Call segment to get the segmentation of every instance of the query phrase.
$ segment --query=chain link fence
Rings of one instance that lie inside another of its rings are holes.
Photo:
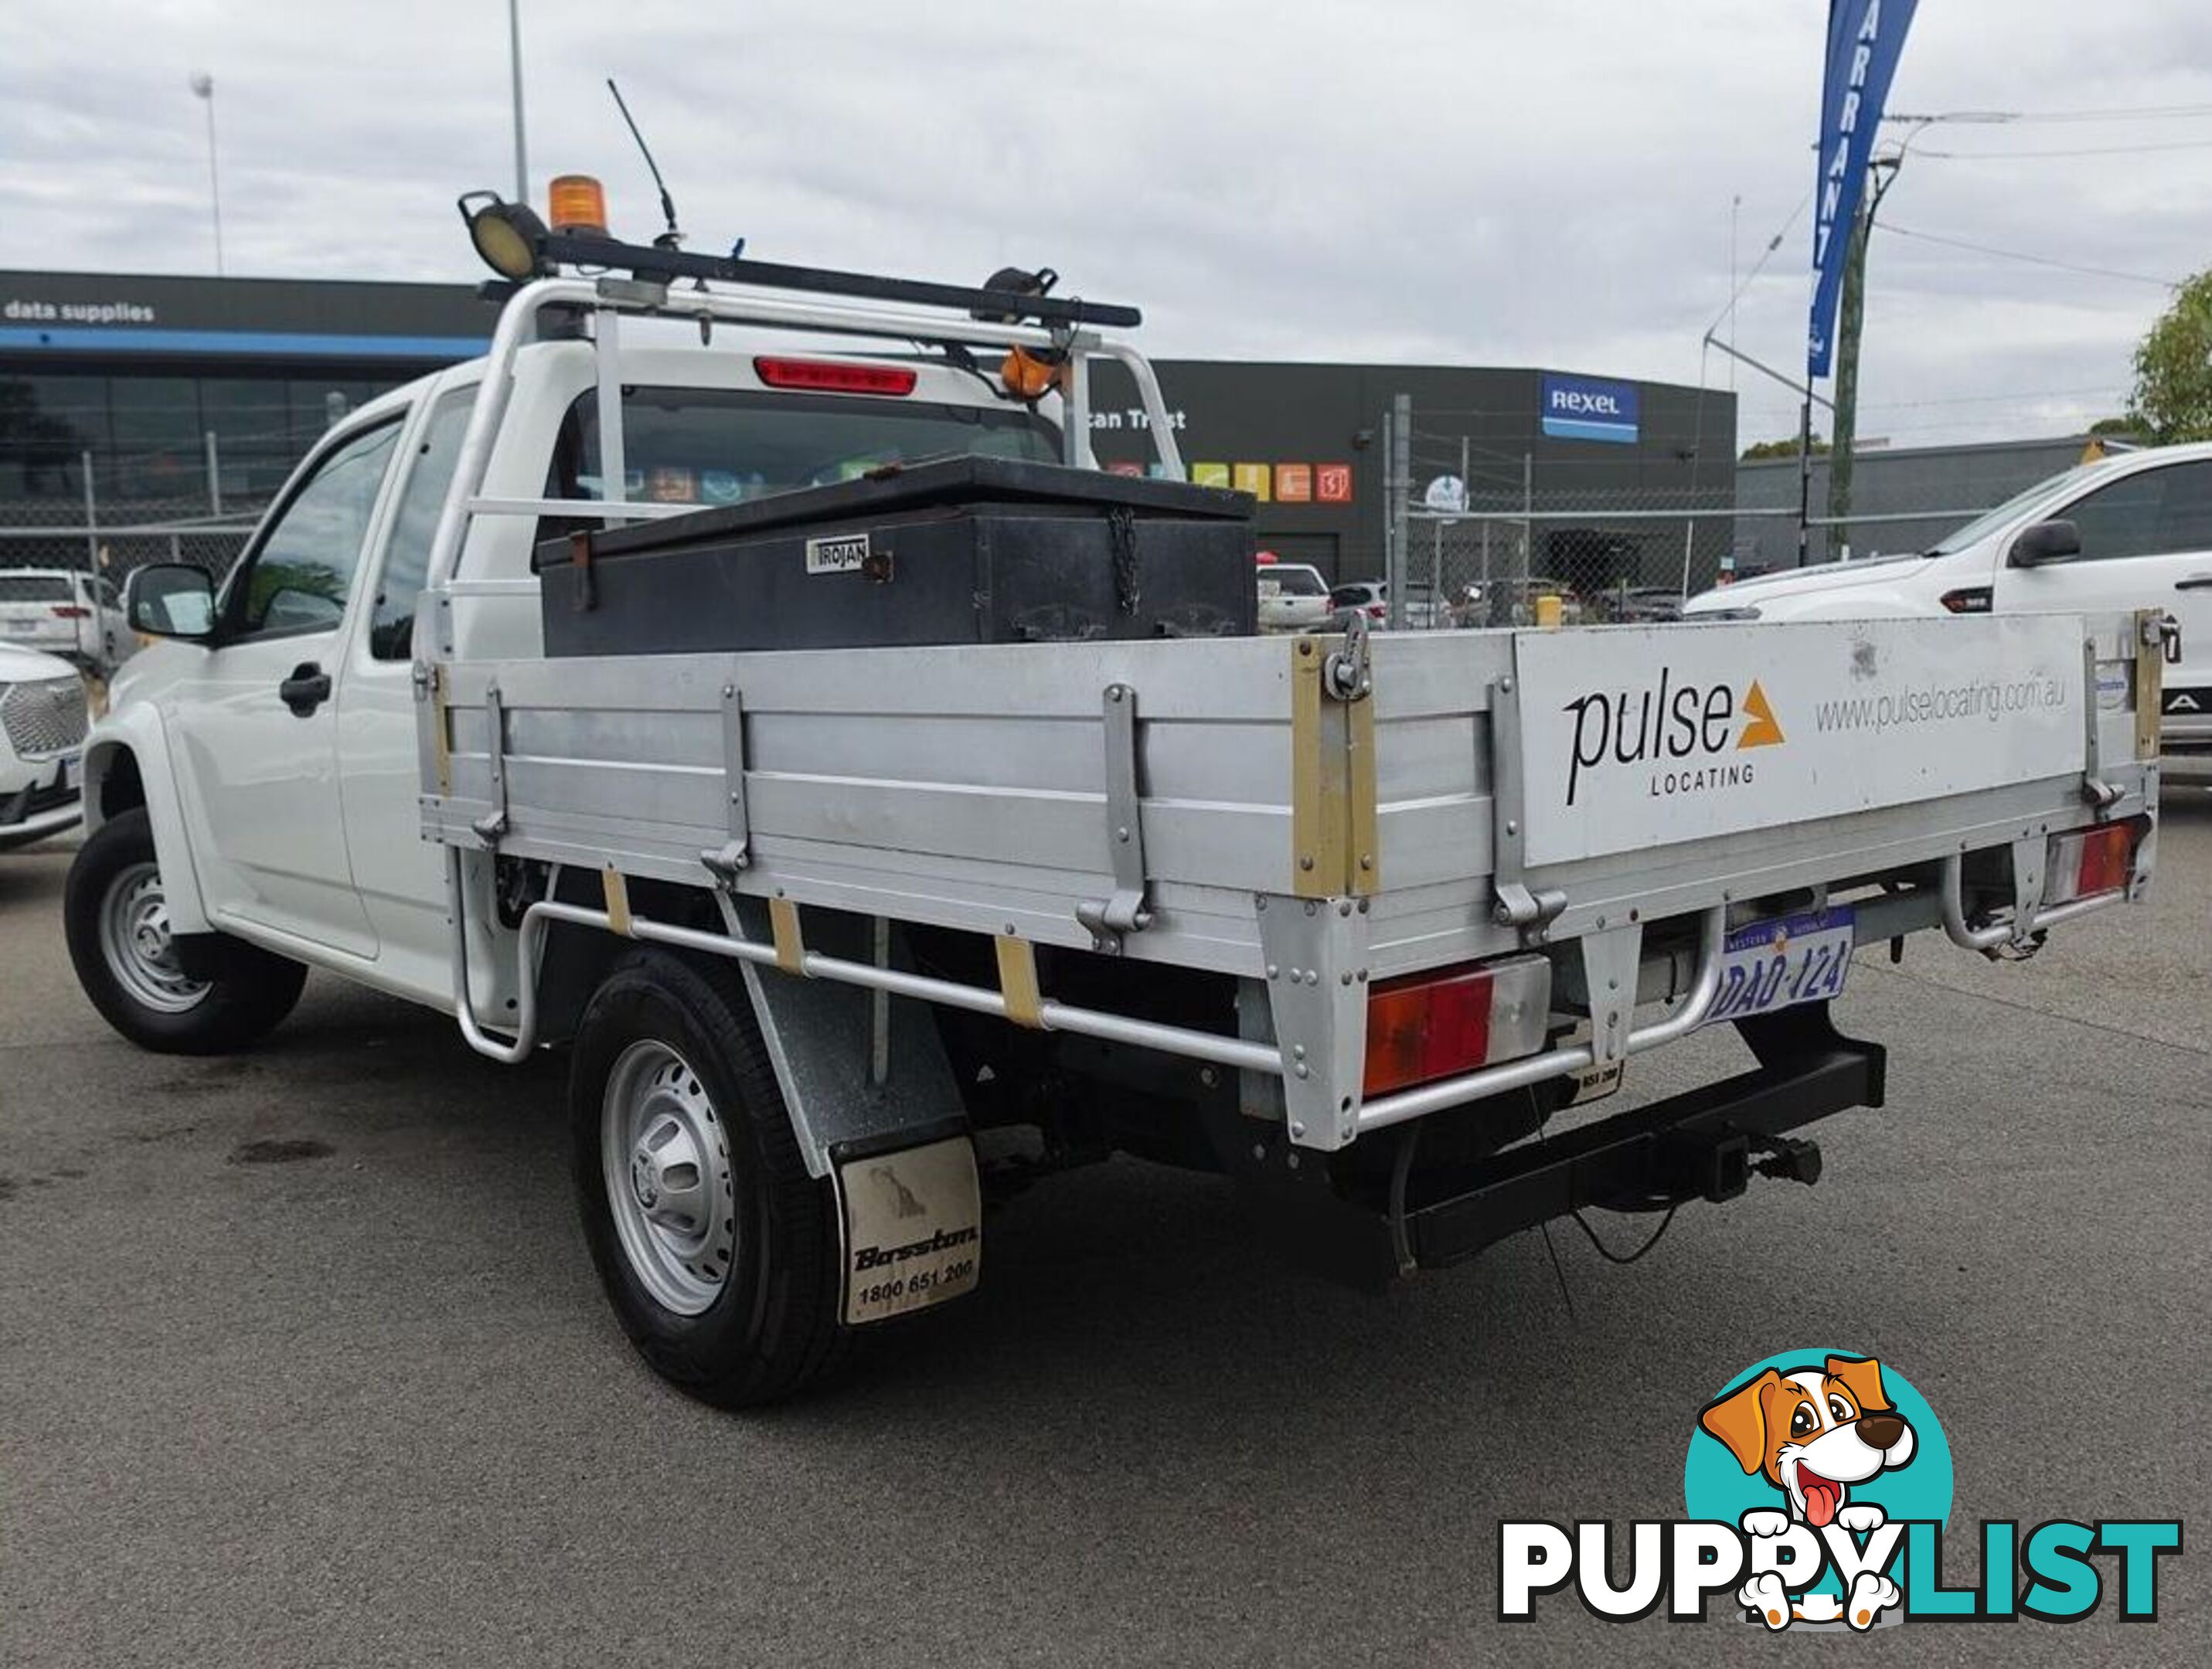
[[[1391,581],[1390,623],[1408,628],[1534,626],[1556,597],[1561,624],[1654,622],[1679,618],[1684,599],[1737,579],[1796,565],[1801,540],[1793,463],[1788,501],[1756,490],[1743,502],[1732,433],[1692,428],[1664,448],[1595,446],[1541,453],[1505,444],[1501,415],[1419,409],[1401,395],[1383,422],[1390,472],[1386,502],[1386,571]],[[1980,512],[1955,505],[1956,483],[1938,480],[1929,508],[1854,516],[1849,531],[1868,555],[1950,529]],[[1806,525],[1810,561],[1826,560],[1832,540],[1830,519],[1814,515]]]
[[[173,452],[83,453],[43,461],[40,470],[18,478],[38,491],[0,499],[0,568],[44,567],[103,574],[118,587],[132,570],[151,561],[195,563],[219,577],[228,571],[274,493],[273,484],[252,492],[210,490],[163,492],[161,482],[178,473]],[[299,447],[288,437],[272,436],[269,445],[289,448],[280,466],[254,471],[264,483],[281,479]],[[213,471],[195,471],[197,481],[221,480]]]

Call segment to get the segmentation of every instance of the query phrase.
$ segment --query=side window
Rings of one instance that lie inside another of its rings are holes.
[[[2166,483],[2161,507],[2158,543],[2160,553],[2183,554],[2212,552],[2212,461],[2174,464],[2158,472]]]
[[[437,401],[417,443],[411,469],[402,486],[374,605],[369,639],[370,652],[378,659],[404,660],[411,655],[411,630],[416,604],[425,578],[433,538],[477,391],[474,385],[449,391]]]
[[[2131,476],[2078,499],[2061,513],[2075,523],[2079,531],[2081,548],[2078,561],[2093,561],[2121,559],[2148,555],[2156,549],[2166,471],[2152,470]]]
[[[360,563],[370,517],[394,450],[399,425],[394,421],[354,437],[330,453],[289,501],[252,558],[230,604],[237,628],[245,634],[275,634],[333,628],[340,622]]]

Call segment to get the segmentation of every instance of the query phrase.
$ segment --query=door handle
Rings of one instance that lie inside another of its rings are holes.
[[[278,687],[279,696],[295,717],[309,717],[318,707],[330,697],[332,689],[331,678],[316,663],[301,663]]]
[[[2192,574],[2176,583],[2175,587],[2176,591],[2212,590],[2212,574]]]

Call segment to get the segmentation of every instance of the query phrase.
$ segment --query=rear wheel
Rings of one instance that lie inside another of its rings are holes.
[[[307,974],[304,966],[222,935],[209,935],[198,942],[189,971],[176,944],[146,811],[140,806],[112,817],[87,840],[72,864],[64,894],[64,926],[72,963],[88,998],[116,1031],[143,1047],[162,1053],[220,1053],[244,1047],[275,1028],[295,1005]]]
[[[837,1324],[840,1265],[830,1188],[808,1176],[737,970],[698,968],[664,951],[647,950],[616,966],[587,1005],[574,1042],[570,1090],[573,1169],[586,1239],[604,1286],[624,1329],[653,1369],[690,1394],[726,1407],[757,1405],[792,1394],[830,1366],[843,1336]]]

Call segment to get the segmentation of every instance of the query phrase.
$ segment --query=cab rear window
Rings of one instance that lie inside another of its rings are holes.
[[[642,386],[624,389],[625,498],[647,501],[720,507],[785,491],[854,479],[878,468],[963,454],[1051,463],[1060,458],[1060,436],[1053,426],[1024,407],[969,408],[899,399]],[[556,497],[604,498],[596,393],[586,393],[572,404],[563,422],[550,488]]]

